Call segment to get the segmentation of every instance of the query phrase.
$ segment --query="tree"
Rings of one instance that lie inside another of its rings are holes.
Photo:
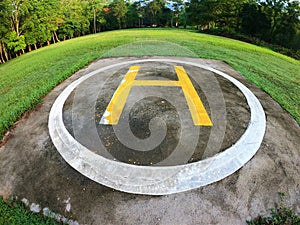
[[[8,33],[6,37],[6,41],[7,47],[8,49],[13,51],[18,57],[18,52],[26,47],[25,39],[24,35],[18,35],[15,31],[11,31],[13,32]]]
[[[216,26],[228,29],[236,30],[238,29],[239,21],[239,14],[243,8],[243,4],[247,2],[248,1],[242,0],[238,1],[234,0],[219,0],[216,6],[215,15],[216,13]]]
[[[200,25],[202,29],[209,29],[215,21],[216,19],[216,11],[218,3],[218,0],[191,0],[188,11],[190,15],[191,24],[194,25]]]
[[[105,20],[104,18],[105,16],[103,10],[104,6],[108,3],[107,2],[106,0],[88,0],[88,5],[87,10],[89,11],[88,16],[90,21],[91,20],[92,27],[93,27],[92,32],[95,33],[96,33],[101,30],[101,25],[105,24]],[[98,25],[100,26],[97,26]]]
[[[140,20],[139,16],[138,5],[137,3],[132,3],[134,4],[127,3],[127,10],[128,8],[126,15],[126,26],[129,27],[140,27]]]
[[[255,4],[247,3],[245,4],[244,4],[239,16],[241,19],[241,32],[248,35],[260,38],[265,39],[269,33],[270,27],[271,29],[271,25],[270,21],[262,10]]]
[[[57,18],[57,12],[59,8],[59,0],[31,0],[26,2],[27,6],[28,14],[24,16],[22,28],[25,38],[26,43],[28,46],[30,52],[31,50],[31,45],[34,45],[36,50],[37,48],[36,44],[38,43],[42,46],[43,43],[48,42],[49,45],[55,31],[58,29]]]
[[[180,10],[179,19],[180,22],[179,23],[183,24],[184,28],[186,28],[188,23],[189,23],[189,17],[188,19],[189,12],[188,14],[189,3],[185,1],[183,1],[183,6],[181,12]]]
[[[135,1],[133,4],[133,5],[136,9],[137,14],[138,18],[138,21],[139,27],[143,27],[144,25],[144,19],[146,12],[145,14],[145,9],[147,5],[145,1],[146,0],[138,0],[140,1]]]
[[[126,4],[124,0],[115,0],[114,2],[110,4],[110,7],[112,15],[116,18],[118,24],[118,28],[121,29],[122,27],[122,23],[128,10]]]
[[[174,21],[175,19],[175,27],[177,27],[179,26],[180,14],[183,9],[184,9],[185,5],[184,1],[180,0],[174,0],[169,2],[168,1],[167,7],[171,10],[172,14],[171,21],[171,27],[173,27]]]
[[[28,11],[27,4],[25,4],[24,0],[13,0],[11,1],[7,1],[8,5],[7,6],[7,12],[10,18],[11,26],[12,30],[13,31],[8,34],[7,39],[8,49],[12,50],[17,54],[16,48],[17,49],[22,50],[23,54],[24,53],[24,49],[27,45],[24,46],[23,42],[25,39],[23,35],[21,37],[22,31],[21,27],[22,25],[22,19],[29,13]],[[19,48],[23,46],[25,47],[20,49]],[[11,47],[14,46],[16,47]]]
[[[286,4],[287,0],[266,0],[264,1],[260,1],[259,4],[261,5],[262,9],[265,13],[270,21],[271,21],[271,26],[269,36],[270,37],[268,41],[273,42],[274,38],[274,34],[280,21],[281,13],[283,12],[285,4]]]
[[[23,0],[13,0],[15,1],[11,1],[11,7],[9,11],[10,11],[11,15],[10,17],[11,21],[11,25],[12,29],[17,35],[18,36],[20,36],[20,26],[21,16],[25,14],[26,13],[26,9],[23,9],[23,3],[22,5]]]
[[[97,14],[97,22],[99,25],[99,31],[100,31],[105,27],[107,23],[106,19],[106,15],[109,13],[107,11],[110,9],[106,8],[102,8]]]
[[[97,0],[88,0],[89,5],[92,10],[93,14],[92,12],[93,16],[93,32],[96,33],[97,31],[97,20],[98,2]]]
[[[283,11],[278,22],[278,24],[274,31],[274,43],[278,44],[285,47],[291,47],[291,42],[295,36],[297,32],[297,28],[299,24],[300,20],[299,19],[300,15],[299,10],[300,12],[299,2],[294,1],[292,2],[288,2]]]
[[[295,50],[300,52],[300,26],[297,30],[297,31],[296,35],[295,35],[290,43],[290,47]]]
[[[9,56],[6,49],[5,42],[5,38],[10,31],[9,26],[10,28],[10,22],[8,14],[8,5],[9,5],[8,1],[1,1],[0,4],[0,63],[3,63],[9,60]]]
[[[81,34],[85,34],[89,29],[89,24],[90,24],[87,13],[87,9],[88,5],[86,1],[74,0],[61,0],[61,6],[59,14],[60,16],[60,20],[63,22],[59,25],[58,30],[58,35],[61,39],[72,38],[75,36],[80,36]]]
[[[151,16],[151,21],[152,25],[157,26],[159,22],[159,13],[160,15],[163,9],[165,4],[163,0],[154,0],[147,4],[146,10],[148,10],[150,12]]]
[[[299,1],[279,0],[267,0],[263,1],[260,1],[259,4],[271,22],[271,26],[269,35],[269,39],[266,41],[288,47],[289,42],[291,41],[296,34],[297,27],[299,23],[299,16],[300,16],[299,12],[300,10]]]

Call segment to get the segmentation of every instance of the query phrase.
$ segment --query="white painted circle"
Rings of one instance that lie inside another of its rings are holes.
[[[181,60],[162,58],[157,59],[147,59],[127,61],[105,67],[92,72],[80,78],[72,83],[58,96],[51,109],[49,117],[49,129],[50,135],[55,146],[64,159],[75,169],[87,177],[101,184],[121,191],[138,194],[161,195],[176,193],[185,191],[200,187],[220,180],[230,175],[239,169],[254,156],[260,146],[264,136],[266,124],[265,113],[259,101],[251,91],[241,83],[227,74],[205,65]],[[108,159],[93,152],[88,149],[75,140],[65,127],[63,120],[63,107],[65,102],[74,89],[81,83],[87,79],[99,73],[115,67],[133,63],[152,62],[163,62],[179,63],[197,67],[210,71],[223,77],[231,82],[244,94],[250,109],[251,117],[247,129],[238,141],[234,145],[222,152],[204,160],[184,165],[162,167],[142,166],[136,166]]]

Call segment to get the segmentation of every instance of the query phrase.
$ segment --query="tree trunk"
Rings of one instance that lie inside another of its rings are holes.
[[[31,52],[32,51],[31,46],[32,45],[28,45],[28,51]]]
[[[20,18],[19,14],[21,10],[20,8],[21,2],[20,0],[19,5],[15,4],[14,6],[13,13],[12,13],[10,18],[11,20],[11,26],[16,33],[19,38],[20,34],[19,28],[20,24]]]
[[[37,46],[36,43],[34,44],[35,50],[37,50]]]
[[[48,39],[47,41],[47,45],[49,46],[50,45],[50,41]]]
[[[59,40],[57,35],[55,31],[54,32],[54,36],[57,42],[60,42],[60,40]]]
[[[2,48],[2,44],[0,43],[1,44],[0,47],[0,55],[1,59],[0,60],[1,60],[1,64],[2,64],[4,60],[3,59],[3,55],[2,50],[3,52]]]
[[[121,19],[119,18],[117,18],[118,23],[119,27],[120,30],[121,28]]]
[[[1,47],[0,56],[1,56],[1,64],[6,62],[5,61],[3,56],[3,49]],[[1,46],[2,47],[2,46]]]
[[[3,49],[4,54],[4,58],[5,56],[6,60],[3,61],[8,61],[9,59],[7,52],[4,50]]]
[[[98,32],[97,31],[96,28],[97,30],[96,23],[96,10],[94,7],[94,33]]]
[[[6,59],[6,60],[3,61],[9,61],[9,56],[3,43],[2,44],[2,50]]]

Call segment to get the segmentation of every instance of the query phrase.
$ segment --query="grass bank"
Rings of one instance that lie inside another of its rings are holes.
[[[223,60],[245,76],[269,94],[300,123],[300,61],[296,60],[261,47],[230,39],[182,30],[162,29],[133,29],[108,32],[86,36],[58,43],[26,54],[0,66],[0,140],[4,134],[21,116],[25,112],[31,111],[38,104],[42,101],[42,97],[48,93],[59,83],[95,59],[112,56],[134,56],[149,55],[172,56],[191,56],[214,59]],[[134,42],[143,42],[149,40],[152,44],[148,46],[142,46],[133,51],[112,51],[116,47]],[[179,46],[187,51],[175,51],[169,48],[162,48],[161,42],[169,43]]]

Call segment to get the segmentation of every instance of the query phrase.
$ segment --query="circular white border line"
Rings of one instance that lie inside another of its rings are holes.
[[[107,66],[92,72],[80,78],[72,83],[58,96],[51,109],[48,124],[50,136],[55,146],[64,159],[75,169],[87,177],[99,183],[114,189],[130,193],[153,195],[163,195],[181,192],[200,187],[220,180],[230,175],[239,169],[254,156],[260,146],[264,136],[266,125],[266,120],[264,111],[259,101],[251,91],[239,81],[224,73],[208,66],[196,63],[173,59],[162,58],[158,59],[148,59],[127,61]],[[201,68],[210,71],[223,77],[233,83],[244,95],[249,106],[251,115],[249,124],[246,130],[239,140],[232,146],[224,151],[212,157],[193,163],[183,165],[159,167],[149,166],[137,166],[116,161],[110,160],[94,153],[75,140],[67,130],[63,121],[63,107],[65,102],[73,90],[81,83],[90,77],[109,69],[127,64],[142,63],[145,62],[167,62],[184,64]]]

